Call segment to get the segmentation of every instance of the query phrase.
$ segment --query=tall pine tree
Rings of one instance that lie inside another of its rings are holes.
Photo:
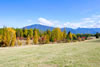
[[[69,30],[68,35],[68,37],[71,41],[73,39],[72,34]]]

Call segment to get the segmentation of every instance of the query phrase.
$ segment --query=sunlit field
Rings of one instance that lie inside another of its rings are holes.
[[[80,42],[68,43],[51,44],[41,45],[31,45],[27,46],[15,47],[1,47],[0,50],[0,67],[100,67],[100,39],[94,39],[92,40]]]

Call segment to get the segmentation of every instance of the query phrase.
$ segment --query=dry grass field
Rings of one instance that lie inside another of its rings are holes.
[[[64,43],[54,44],[38,45],[20,46],[22,47],[1,47],[0,50],[0,67],[100,67],[100,39],[92,39],[94,40],[80,42],[70,43]]]

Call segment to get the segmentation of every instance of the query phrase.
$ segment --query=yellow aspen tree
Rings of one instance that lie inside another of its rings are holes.
[[[3,37],[3,43],[4,45],[2,46],[11,46],[12,44],[15,45],[16,39],[16,33],[14,29],[10,28],[4,28]]]
[[[30,36],[28,35],[26,42],[27,45],[30,44]]]
[[[0,43],[2,40],[2,35],[0,35]]]
[[[9,45],[10,46],[15,46],[16,38],[16,31],[15,30],[11,28],[7,28],[8,30],[8,34],[9,38],[8,36],[9,42],[8,41]]]
[[[2,39],[3,45],[1,46],[6,46],[7,42],[7,28],[3,28],[3,38],[2,36],[3,41]]]
[[[33,36],[33,30],[31,29],[29,29],[29,35],[31,39]]]
[[[46,44],[50,43],[49,36],[48,34],[44,35],[46,36]]]
[[[66,31],[64,28],[63,35],[63,40],[65,40],[67,36]]]
[[[52,36],[53,40],[57,39],[55,40],[60,41],[62,36],[61,37],[62,33],[60,28],[54,28],[52,32]]]
[[[33,42],[34,44],[38,44],[38,34],[36,30],[34,32]]]
[[[16,40],[16,34],[14,34],[12,38],[11,45],[11,46],[15,46]]]

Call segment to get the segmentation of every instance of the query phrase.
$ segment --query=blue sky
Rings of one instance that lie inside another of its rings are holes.
[[[76,28],[81,27],[88,28],[86,27],[91,28],[100,28],[100,0],[0,0],[0,27],[2,27],[4,25],[10,27],[20,27],[18,28],[25,26],[33,24],[39,24],[51,26],[56,27],[67,27]]]

